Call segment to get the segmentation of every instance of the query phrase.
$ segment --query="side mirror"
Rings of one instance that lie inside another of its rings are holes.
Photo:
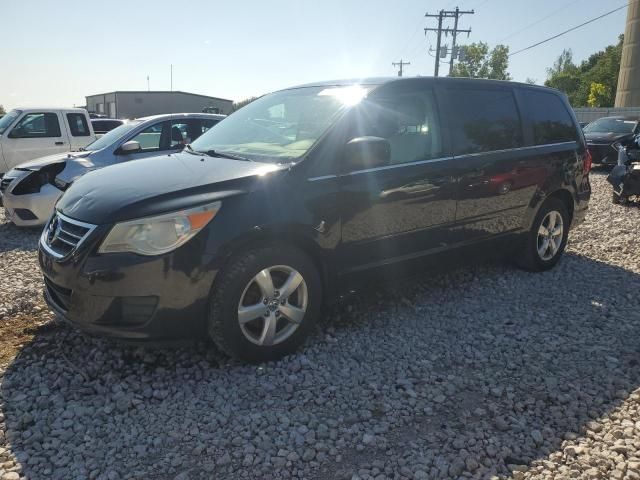
[[[133,153],[137,152],[141,150],[141,146],[139,142],[135,141],[129,141],[120,146],[119,150],[118,148],[118,153],[126,154],[131,153]]]
[[[345,151],[345,161],[346,171],[354,171],[385,166],[390,163],[391,153],[391,147],[389,141],[383,138],[371,136],[356,137],[346,144]]]
[[[22,138],[24,135],[24,129],[21,127],[17,127],[17,128],[12,129],[8,136],[10,138]]]

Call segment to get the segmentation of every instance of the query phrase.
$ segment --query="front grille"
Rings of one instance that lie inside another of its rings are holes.
[[[66,257],[75,251],[97,226],[72,219],[63,215],[56,211],[43,231],[41,238],[41,244],[45,250],[55,257],[60,258]]]
[[[44,277],[44,281],[46,290],[51,301],[59,308],[64,311],[68,311],[71,301],[71,297],[72,291],[57,285],[46,277]]]

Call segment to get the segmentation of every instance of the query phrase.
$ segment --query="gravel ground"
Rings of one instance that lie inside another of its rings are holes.
[[[640,255],[640,208],[613,206],[602,173],[592,175],[594,194],[587,222],[571,234],[569,252],[555,270],[541,274],[524,273],[501,263],[478,265],[437,276],[424,275],[398,287],[369,291],[332,310],[302,353],[279,362],[255,367],[234,363],[204,344],[182,349],[137,349],[82,335],[48,316],[40,299],[40,278],[35,259],[36,232],[24,233],[0,221],[0,323],[29,318],[33,327],[15,359],[0,368],[0,479],[250,479],[302,478],[317,479],[545,478],[640,479]]]

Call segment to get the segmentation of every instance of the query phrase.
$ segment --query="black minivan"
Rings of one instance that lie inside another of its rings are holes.
[[[275,92],[253,101],[207,132],[181,152],[117,165],[87,174],[67,190],[42,234],[39,253],[47,302],[55,312],[88,332],[131,340],[203,338],[208,334],[225,353],[251,362],[274,359],[295,351],[312,329],[322,303],[355,276],[387,265],[408,265],[462,247],[486,247],[506,238],[519,265],[534,272],[552,268],[564,251],[570,227],[584,220],[590,195],[589,173],[591,162],[582,132],[563,93],[546,88],[509,82],[445,78],[396,78],[316,83]]]

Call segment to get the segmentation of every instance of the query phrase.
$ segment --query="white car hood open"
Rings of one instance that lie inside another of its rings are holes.
[[[22,163],[13,168],[20,170],[29,170],[36,171],[42,168],[42,167],[63,161],[74,159],[79,159],[89,164],[94,165],[86,158],[93,152],[73,152],[59,153],[39,158]]]
[[[25,162],[15,167],[14,170],[38,171],[44,167],[58,163],[64,163],[66,167],[55,177],[66,183],[71,183],[84,174],[98,167],[92,162],[89,157],[92,152],[69,152],[61,154],[56,154]]]

